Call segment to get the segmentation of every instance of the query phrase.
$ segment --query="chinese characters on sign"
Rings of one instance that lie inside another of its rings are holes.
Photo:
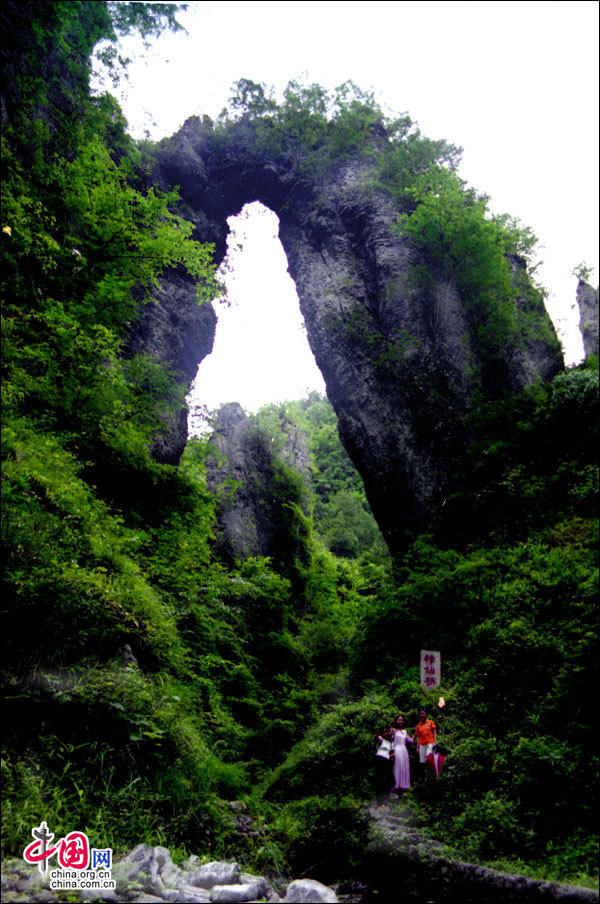
[[[441,655],[439,651],[421,650],[420,661],[420,674],[421,685],[426,689],[432,689],[440,686],[441,682]]]
[[[100,849],[92,848],[92,861],[91,868],[95,870],[103,868],[109,870],[112,868],[112,849]]]

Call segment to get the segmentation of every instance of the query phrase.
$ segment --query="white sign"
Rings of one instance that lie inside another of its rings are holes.
[[[432,689],[440,686],[441,682],[441,656],[440,651],[421,650],[420,659],[421,684],[426,689]]]

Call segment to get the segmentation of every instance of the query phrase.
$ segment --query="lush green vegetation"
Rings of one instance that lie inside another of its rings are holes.
[[[359,858],[364,833],[357,802],[371,795],[369,728],[385,724],[400,710],[414,727],[419,707],[426,701],[439,727],[439,739],[450,759],[440,781],[415,785],[409,796],[434,834],[469,858],[535,874],[582,883],[593,882],[597,844],[593,829],[597,764],[592,762],[594,689],[597,685],[597,468],[593,457],[598,437],[598,362],[589,365],[560,375],[553,383],[488,408],[463,476],[464,489],[448,501],[446,519],[437,536],[422,536],[380,579],[364,606],[356,610],[346,669],[336,675],[337,699],[331,695],[326,711],[275,772],[265,793],[282,807],[278,823],[305,839],[296,850],[298,867],[305,867],[309,856],[329,875],[336,867],[323,843],[323,820],[346,858]],[[443,686],[434,693],[423,693],[417,667],[421,648],[442,650]],[[338,822],[324,810],[314,819],[318,798],[343,811]],[[442,711],[436,706],[440,692],[447,702]]]
[[[413,200],[412,210],[400,215],[397,225],[399,235],[410,239],[425,251],[429,272],[437,273],[458,287],[468,313],[479,350],[483,385],[488,394],[494,392],[494,385],[503,382],[507,345],[512,344],[524,347],[528,339],[544,330],[544,338],[556,345],[557,341],[536,315],[543,307],[543,290],[532,282],[525,265],[529,261],[537,240],[531,231],[508,216],[490,216],[488,209],[488,198],[467,187],[454,171],[436,165],[415,181],[409,192]]]
[[[342,159],[358,154],[373,162],[374,168],[369,180],[370,184],[379,184],[395,194],[403,195],[417,177],[425,173],[434,165],[446,165],[454,170],[462,150],[444,140],[432,140],[423,135],[415,122],[406,114],[391,118],[384,113],[371,92],[365,92],[349,80],[330,93],[317,84],[306,85],[293,80],[287,84],[281,103],[262,85],[243,78],[236,83],[227,109],[222,112],[217,128],[217,134],[226,134],[231,125],[240,122],[249,123],[255,132],[256,154],[262,160],[272,157],[284,162],[287,171],[297,180],[307,176],[313,177],[326,167],[339,165]]]
[[[361,479],[340,442],[337,431],[337,420],[331,405],[314,391],[304,400],[287,402],[281,405],[263,406],[256,416],[257,423],[263,432],[272,438],[278,449],[282,449],[291,428],[300,428],[306,437],[310,455],[313,498],[312,510],[315,534],[324,545],[337,556],[348,558],[359,558],[365,562],[379,561],[388,555],[367,501]]]
[[[114,27],[127,27],[127,11],[140,16],[145,34],[159,9],[143,12],[144,4],[58,3],[29,5],[20,80],[13,85],[14,111],[3,133],[3,486],[5,559],[4,596],[4,681],[9,714],[2,771],[7,784],[4,839],[7,849],[18,852],[26,824],[40,812],[60,831],[85,825],[94,839],[111,836],[117,846],[130,844],[135,835],[195,846],[219,845],[218,785],[239,788],[248,782],[244,769],[233,765],[231,752],[247,730],[234,714],[234,703],[254,680],[237,634],[243,634],[233,602],[243,595],[275,604],[285,582],[266,568],[267,579],[244,573],[245,591],[208,556],[213,502],[202,489],[192,451],[180,473],[152,461],[148,449],[167,412],[181,408],[184,394],[173,373],[151,355],[123,356],[123,339],[164,268],[183,267],[197,280],[199,302],[218,293],[210,249],[191,238],[192,226],[170,211],[176,196],[147,185],[139,151],[126,135],[123,118],[110,97],[88,97],[89,56],[96,41],[115,38]],[[49,84],[32,76],[41,54],[54,56],[58,70]],[[135,651],[140,667],[128,670],[121,655],[125,642]],[[228,735],[225,757],[214,752]]]
[[[143,840],[208,856],[234,856],[261,870],[317,870],[327,881],[360,866],[364,842],[364,802],[371,797],[371,733],[402,709],[411,727],[425,698],[416,674],[420,647],[441,649],[446,707],[437,718],[449,765],[437,783],[416,785],[410,798],[434,832],[461,854],[572,881],[586,881],[595,868],[593,844],[595,767],[591,719],[596,663],[596,496],[597,363],[561,374],[552,384],[475,412],[477,441],[464,462],[438,534],[418,538],[402,559],[390,562],[366,502],[361,482],[338,441],[335,417],[328,403],[317,395],[255,414],[256,439],[275,451],[270,492],[297,556],[224,561],[214,541],[216,500],[205,485],[206,441],[191,440],[178,468],[156,463],[148,451],[167,414],[183,404],[177,376],[151,355],[125,356],[124,338],[164,268],[181,267],[196,279],[199,303],[217,292],[210,248],[194,240],[191,225],[172,211],[177,196],[151,186],[139,148],[128,138],[120,111],[109,97],[90,98],[87,88],[91,50],[118,30],[138,26],[144,35],[173,22],[171,4],[31,3],[20,19],[22,58],[15,57],[3,147],[3,535],[5,550],[3,589],[3,852],[18,856],[41,818],[57,833],[85,829],[93,845],[124,850]],[[263,131],[256,153],[287,153],[304,174],[350,154],[372,155],[375,180],[405,203],[400,229],[428,249],[435,267],[451,268],[474,311],[484,305],[497,329],[515,331],[506,306],[513,292],[505,254],[523,254],[528,237],[512,224],[488,218],[484,200],[465,189],[452,171],[457,149],[423,138],[406,116],[390,124],[370,97],[347,85],[332,99],[314,86],[291,85],[281,106],[249,82],[239,84],[233,108]],[[280,458],[292,424],[305,430],[311,455],[312,491]],[[228,801],[244,799],[262,832],[241,838]],[[54,65],[53,78],[39,76],[42,57]],[[374,140],[384,149],[375,163]]]

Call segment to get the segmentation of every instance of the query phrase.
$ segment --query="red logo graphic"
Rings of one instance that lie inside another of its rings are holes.
[[[34,839],[24,850],[23,857],[26,862],[38,865],[40,872],[45,873],[47,869],[47,860],[57,853],[58,862],[62,868],[82,871],[88,868],[90,857],[90,849],[87,834],[80,832],[70,832],[50,848],[49,844],[54,838],[54,833],[49,832],[46,822],[42,822],[39,827],[31,829],[31,833]]]

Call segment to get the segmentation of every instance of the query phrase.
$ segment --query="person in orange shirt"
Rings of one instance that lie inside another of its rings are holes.
[[[433,752],[437,737],[437,732],[435,723],[431,719],[427,719],[427,711],[423,708],[419,712],[419,720],[415,730],[415,734],[413,740],[417,741],[417,748],[419,756],[419,762],[424,768],[427,762],[427,756]]]

